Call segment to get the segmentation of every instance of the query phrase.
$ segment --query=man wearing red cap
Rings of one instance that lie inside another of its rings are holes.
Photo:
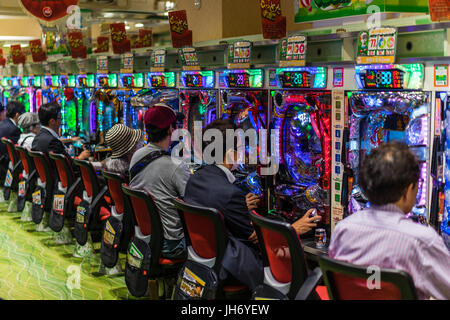
[[[144,123],[148,138],[148,145],[136,152],[133,156],[130,165],[130,187],[137,189],[144,190],[153,196],[155,203],[159,210],[164,231],[163,255],[168,258],[176,258],[184,255],[186,247],[180,218],[172,203],[172,197],[184,197],[185,186],[191,174],[187,164],[180,160],[172,159],[168,152],[171,140],[171,136],[177,127],[177,117],[173,109],[164,104],[158,104],[149,108],[146,112],[144,118]],[[136,234],[146,240],[137,227]]]

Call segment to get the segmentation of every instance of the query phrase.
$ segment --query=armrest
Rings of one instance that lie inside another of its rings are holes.
[[[98,195],[94,198],[91,204],[91,211],[94,213],[99,210],[100,204],[101,206],[102,201],[104,201],[104,196],[107,194],[108,190],[108,186],[104,186],[100,191]]]
[[[311,272],[305,281],[297,294],[295,298],[295,300],[306,300],[314,291],[322,277],[322,273],[321,269],[318,267]]]
[[[20,159],[13,168],[13,173],[20,172],[18,173],[23,172],[21,171],[23,170],[22,168],[23,168],[22,166],[22,162]],[[22,169],[22,170],[20,170],[21,169]]]
[[[68,189],[66,195],[69,198],[73,197],[71,196],[75,194],[81,185],[82,180],[79,176],[75,181]]]

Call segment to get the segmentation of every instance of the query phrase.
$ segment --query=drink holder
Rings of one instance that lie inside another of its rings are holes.
[[[125,269],[125,281],[128,289],[131,294],[136,297],[143,297],[147,291],[148,287],[149,273],[151,257],[151,250],[148,242],[136,236],[134,236],[128,247],[127,257]]]
[[[76,217],[74,228],[74,234],[77,241],[81,246],[85,245],[87,241],[88,237],[88,228],[91,218],[91,206],[92,198],[87,196],[86,191],[83,191],[83,200],[77,208]]]
[[[46,183],[43,183],[40,178],[38,178],[37,185],[35,190],[33,193],[32,198],[33,198],[31,214],[33,222],[37,224],[41,223],[44,213],[44,206],[46,202],[47,197],[46,190]]]
[[[192,260],[187,260],[179,272],[173,300],[215,300],[218,288],[218,278],[216,273],[211,267]]]
[[[122,238],[123,230],[123,224],[122,219],[120,219],[124,217],[117,214],[115,206],[113,206],[111,215],[106,221],[101,242],[101,250],[100,248],[101,259],[103,263],[106,267],[111,268],[117,264],[120,247],[120,243]]]

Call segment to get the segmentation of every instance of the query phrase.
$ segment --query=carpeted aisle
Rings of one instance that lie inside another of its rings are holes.
[[[95,245],[96,253],[92,258],[82,259],[73,257],[74,245],[54,245],[52,241],[50,232],[36,232],[34,222],[22,222],[18,213],[7,213],[5,204],[0,204],[0,299],[30,300],[53,299],[72,300],[109,300],[134,299],[127,291],[123,273],[116,275],[102,275],[98,273],[100,263],[99,244]],[[125,256],[121,254],[121,260],[123,264]]]

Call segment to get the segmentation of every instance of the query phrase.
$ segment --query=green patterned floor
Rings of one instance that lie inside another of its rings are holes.
[[[93,257],[86,259],[72,257],[75,245],[56,245],[52,243],[51,232],[36,232],[34,222],[22,222],[18,213],[8,213],[6,204],[0,204],[0,299],[31,300],[111,300],[134,299],[127,291],[123,273],[116,275],[103,275],[98,273],[100,263],[99,244],[94,245],[95,253]],[[121,262],[125,257],[121,255]]]

